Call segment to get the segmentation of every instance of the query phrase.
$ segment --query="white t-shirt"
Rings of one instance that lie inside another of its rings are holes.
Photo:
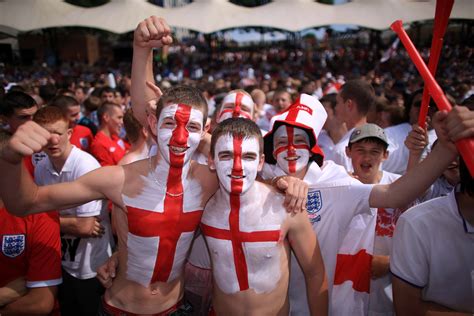
[[[397,209],[379,208],[377,211],[377,222],[375,232],[373,255],[390,255],[392,246],[392,238],[395,224],[401,211]],[[393,303],[389,297],[385,294],[384,290],[391,282],[391,275],[389,274],[376,279],[372,279],[370,283],[369,310],[369,315],[384,315],[388,316],[394,314],[393,307]],[[379,184],[389,184],[395,182],[400,176],[400,175],[384,171]]]
[[[317,142],[318,146],[322,149],[325,155],[326,158],[326,156],[331,154],[333,150],[335,145],[333,141],[330,137],[326,130],[322,129],[319,135],[318,136]]]
[[[393,239],[393,247],[391,256],[390,269],[393,275],[416,287],[422,289],[422,300],[431,301],[455,310],[474,314],[474,226],[470,225],[461,215],[458,209],[454,191],[447,196],[434,199],[416,206],[408,210],[399,218]]]
[[[310,193],[308,197],[308,216],[318,239],[328,278],[329,295],[331,295],[336,263],[337,253],[351,219],[357,214],[370,211],[369,198],[373,185],[362,184],[348,175],[344,168],[331,161],[325,161],[321,169],[315,162],[311,163],[304,179],[310,186]],[[290,315],[310,315],[307,301],[304,276],[294,256],[292,255],[289,292],[290,302]],[[285,174],[278,166],[265,164],[262,176],[266,179]]]
[[[356,128],[352,128],[342,137],[338,143],[333,146],[332,150],[328,152],[324,152],[326,160],[331,160],[338,164],[342,166],[348,171],[353,171],[352,162],[350,158],[346,154],[346,148],[349,142],[350,136],[355,129]]]
[[[384,161],[382,165],[382,169],[386,171],[398,174],[404,174],[406,170],[409,155],[409,151],[404,143],[407,136],[412,129],[412,126],[408,123],[403,123],[397,125],[386,128],[385,131],[389,145],[388,147],[389,155],[388,159]],[[422,155],[425,157],[434,142],[437,138],[436,134],[434,129],[428,131],[428,138],[429,144]]]
[[[101,218],[101,223],[105,229],[105,234],[100,238],[81,238],[65,234],[61,234],[62,249],[62,266],[67,272],[76,278],[81,279],[89,279],[96,276],[96,269],[105,262],[112,252],[112,247],[113,241],[110,223],[106,208],[106,203],[101,200],[95,200],[77,207],[59,211],[61,216],[89,217],[98,216]],[[87,153],[75,147],[73,147],[62,169],[59,173],[54,169],[49,157],[42,159],[37,165],[35,169],[35,180],[38,185],[46,185],[72,181],[89,172],[100,167],[100,165],[94,157]]]
[[[256,123],[258,127],[262,130],[267,131],[269,131],[271,126],[271,118],[277,113],[272,105],[265,103],[263,106],[262,112],[260,118],[256,120],[258,121]]]
[[[455,187],[456,186],[451,185],[444,176],[441,176],[433,183],[429,189],[426,194],[419,199],[422,202],[424,202],[432,199],[435,198],[448,195]]]
[[[404,174],[407,166],[409,153],[408,148],[403,144],[407,136],[412,129],[412,126],[408,123],[403,123],[401,124],[395,125],[384,129],[389,144],[388,148],[389,154],[388,159],[384,161],[382,165],[382,169],[389,172],[400,174]]]

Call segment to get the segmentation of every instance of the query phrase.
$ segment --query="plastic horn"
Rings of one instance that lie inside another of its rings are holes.
[[[398,20],[392,23],[391,28],[399,37],[406,49],[411,59],[415,65],[423,79],[425,83],[425,85],[428,89],[439,110],[451,111],[451,105],[426,65],[405,31],[401,20]],[[466,164],[469,170],[471,177],[474,177],[474,138],[461,139],[455,143]]]
[[[438,64],[443,43],[443,38],[446,30],[453,5],[454,0],[437,0],[433,30],[433,35],[430,52],[428,67],[432,75],[435,76]],[[423,93],[421,104],[418,121],[418,125],[425,128],[430,98],[429,91],[425,86]]]

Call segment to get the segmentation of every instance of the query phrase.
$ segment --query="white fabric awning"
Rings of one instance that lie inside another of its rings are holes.
[[[151,15],[163,16],[171,26],[180,27],[206,33],[210,33],[225,29],[250,26],[260,26],[292,31],[298,31],[308,28],[336,24],[351,24],[378,30],[388,29],[393,21],[400,19],[405,23],[434,19],[436,0],[417,1],[413,0],[355,0],[349,3],[338,5],[327,5],[308,0],[275,0],[268,4],[253,8],[248,8],[232,4],[226,0],[197,0],[182,7],[165,9],[151,4],[144,0],[113,0],[102,6],[91,8],[84,8],[68,4],[60,0],[0,0],[0,25],[20,31],[27,31],[52,27],[81,26],[101,29],[116,33],[125,33],[133,30],[140,21]],[[456,0],[451,15],[451,19],[474,19],[474,0]]]

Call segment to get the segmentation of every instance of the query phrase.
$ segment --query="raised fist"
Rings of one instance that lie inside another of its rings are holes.
[[[134,32],[134,45],[140,47],[145,47],[150,48],[161,47],[165,45],[169,45],[172,43],[171,30],[167,23],[163,18],[159,18],[155,16],[151,16],[138,24],[138,25]]]
[[[41,151],[44,146],[51,142],[59,141],[58,137],[54,136],[45,129],[33,121],[29,121],[21,125],[2,149],[1,154],[2,159],[11,163],[19,163],[23,157],[32,155],[34,153]]]

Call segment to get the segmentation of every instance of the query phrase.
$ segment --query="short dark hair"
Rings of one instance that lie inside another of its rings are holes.
[[[346,82],[342,87],[340,93],[341,96],[344,101],[350,99],[354,100],[357,105],[357,109],[360,114],[366,115],[372,107],[374,102],[375,96],[374,89],[371,84],[364,80],[360,79],[354,79]]]
[[[229,118],[218,124],[212,133],[210,150],[211,156],[214,156],[215,150],[215,146],[219,137],[229,134],[238,136],[244,139],[253,137],[257,138],[259,145],[259,153],[262,154],[263,152],[263,138],[260,130],[256,123],[251,120],[243,118]]]
[[[105,93],[114,93],[116,90],[115,89],[110,87],[111,86],[107,86],[103,87],[100,91],[100,96],[101,96]]]
[[[290,101],[292,102],[293,97],[291,93],[287,90],[285,89],[280,89],[282,88],[275,90],[272,97],[272,103],[274,98],[277,95],[284,94],[288,94]]]
[[[104,102],[97,110],[97,117],[100,125],[103,121],[103,117],[105,113],[109,113],[114,107],[121,109],[121,106],[115,103],[108,102]]]
[[[66,95],[58,95],[50,101],[48,105],[56,107],[60,109],[64,112],[67,112],[68,108],[72,106],[78,106],[80,105],[78,101],[73,97]]]
[[[96,96],[91,95],[84,100],[84,106],[87,111],[92,112],[98,110],[102,102],[100,98]]]
[[[0,114],[10,118],[14,113],[15,109],[28,109],[33,107],[38,106],[36,102],[31,96],[24,92],[18,91],[9,91],[4,97],[1,101],[0,106]]]
[[[51,100],[55,97],[57,93],[57,89],[55,85],[51,83],[48,83],[48,84],[40,86],[39,90],[39,94],[46,104],[48,104],[50,100]]]
[[[139,140],[141,129],[142,131],[143,125],[134,117],[133,113],[133,111],[131,108],[126,110],[123,120],[124,126],[128,140],[133,144],[134,143]]]
[[[203,113],[203,129],[207,121],[208,109],[207,102],[199,89],[189,86],[183,85],[179,85],[166,90],[157,103],[156,112],[156,118],[159,119],[160,114],[164,106],[171,104],[185,104],[199,110]]]
[[[331,93],[324,96],[319,100],[321,103],[325,103],[325,102],[329,103],[332,109],[335,109],[337,103],[336,98],[337,94],[335,93]]]

